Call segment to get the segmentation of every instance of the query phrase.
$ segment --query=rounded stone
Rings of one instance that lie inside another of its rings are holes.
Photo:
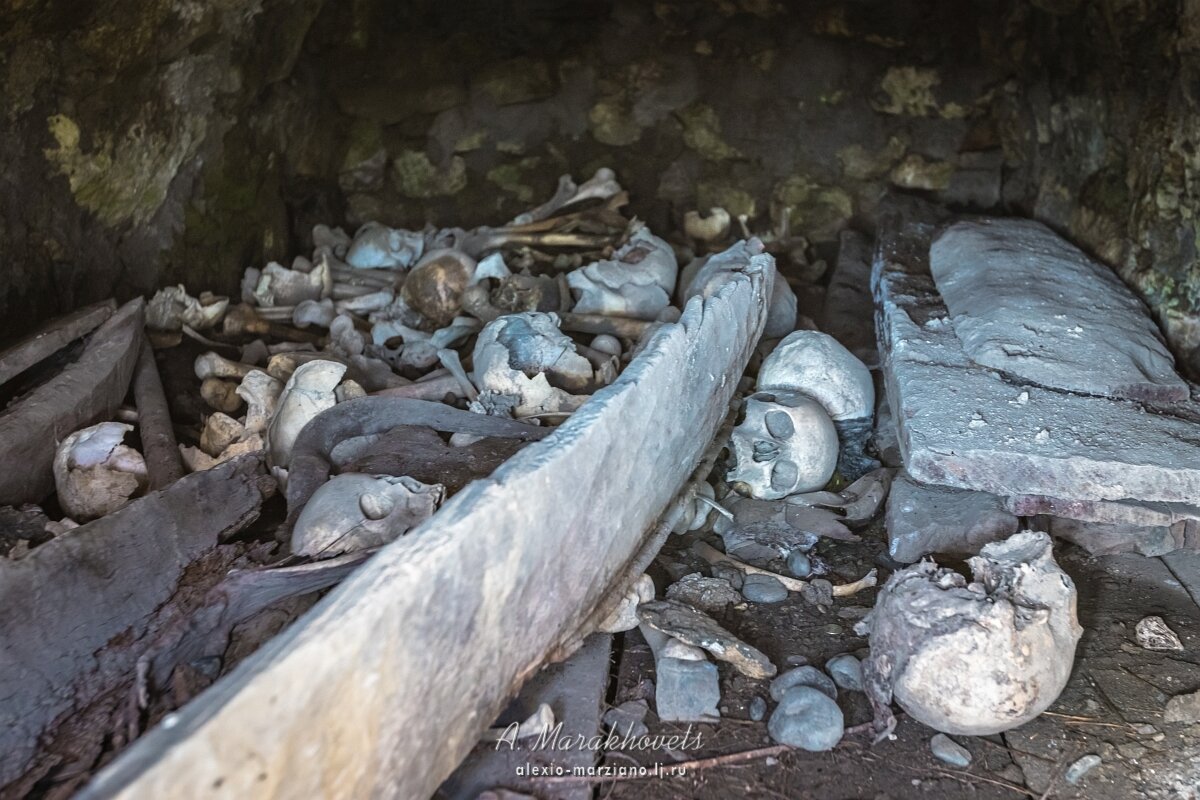
[[[842,738],[844,731],[844,717],[836,702],[818,690],[807,686],[795,686],[786,692],[768,721],[768,731],[772,739],[779,743],[813,752],[832,750]]]
[[[795,667],[779,675],[772,682],[770,688],[771,697],[779,702],[785,694],[794,687],[803,686],[815,689],[835,701],[837,697],[837,687],[833,680],[819,669],[810,665]]]
[[[749,574],[744,577],[741,591],[743,596],[749,601],[759,603],[776,603],[785,600],[788,595],[788,590],[780,581],[770,575]]]
[[[767,706],[766,702],[762,697],[756,696],[751,699],[748,705],[748,712],[749,718],[753,721],[760,721],[765,717]]]
[[[827,660],[825,667],[826,671],[840,688],[853,691],[863,691],[863,679],[862,666],[859,659],[848,653],[844,653]]]
[[[809,577],[812,573],[812,566],[811,561],[807,554],[800,550],[794,550],[788,555],[787,562],[788,569],[795,577],[803,579]]]
[[[930,739],[930,749],[934,756],[944,763],[960,768],[967,768],[973,759],[971,753],[952,739],[944,734],[938,733]]]

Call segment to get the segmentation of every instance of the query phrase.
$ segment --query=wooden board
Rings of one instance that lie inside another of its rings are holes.
[[[130,679],[141,650],[133,644],[146,634],[152,614],[171,599],[188,567],[227,534],[240,529],[258,516],[263,499],[260,482],[267,479],[260,458],[248,456],[184,478],[167,489],[141,498],[115,513],[72,530],[35,549],[22,559],[0,561],[0,686],[0,787],[19,777],[27,769],[43,737],[55,721],[86,705],[118,682]]]
[[[526,447],[488,478],[469,485],[420,528],[388,546],[297,622],[173,717],[171,725],[151,731],[101,773],[80,797],[340,798],[429,796],[474,745],[479,734],[559,644],[571,638],[637,552],[655,520],[682,487],[728,412],[728,403],[764,326],[775,269],[770,257],[756,257],[707,300],[692,299],[679,322],[661,327],[615,383],[599,392],[551,436]]]
[[[53,320],[33,334],[10,347],[0,351],[0,385],[58,351],[75,340],[89,333],[111,317],[117,305],[111,299],[79,309],[72,313]]]
[[[122,306],[92,334],[79,358],[49,380],[0,413],[0,457],[5,465],[21,465],[0,470],[0,506],[40,502],[54,487],[52,464],[57,444],[78,429],[102,420],[110,419],[126,395],[138,356],[142,335],[144,301],[139,297]]]

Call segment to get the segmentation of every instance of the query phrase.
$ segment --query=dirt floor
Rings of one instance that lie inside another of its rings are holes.
[[[685,778],[619,782],[600,787],[598,798],[656,798],[803,797],[823,800],[940,797],[1004,798],[1023,795],[1036,798],[1200,798],[1200,725],[1163,725],[1162,710],[1168,696],[1200,689],[1200,554],[1176,555],[1161,559],[1130,555],[1093,558],[1077,548],[1059,545],[1055,555],[1079,587],[1079,616],[1085,629],[1069,686],[1051,709],[1033,722],[999,736],[957,738],[974,756],[968,769],[951,768],[931,756],[928,739],[936,732],[902,715],[893,740],[871,746],[869,733],[848,736],[829,754],[795,751],[742,763],[707,767]],[[795,592],[783,604],[731,607],[719,619],[722,624],[768,654],[781,670],[804,659],[819,666],[831,656],[864,648],[867,642],[853,633],[853,624],[873,602],[873,592],[836,600],[828,610],[808,604]],[[676,755],[696,759],[771,746],[764,722],[750,722],[746,708],[753,695],[769,698],[766,682],[749,680],[719,662],[722,675],[722,723],[701,727],[704,749]],[[878,523],[864,533],[864,543],[825,542],[817,548],[848,580],[883,562],[882,528]],[[653,661],[637,634],[625,635],[615,702],[644,696],[653,678]],[[1134,640],[1134,626],[1142,617],[1160,614],[1184,641],[1184,652],[1162,653],[1141,649]],[[864,694],[843,691],[839,700],[849,727],[870,720]],[[1064,779],[1070,764],[1091,753],[1103,760],[1072,786]],[[663,753],[633,755],[642,761],[670,763],[674,759]],[[656,722],[651,712],[648,722],[652,735],[677,727]],[[659,557],[669,568],[680,552],[668,549]]]
[[[1200,725],[1163,724],[1163,709],[1168,697],[1200,688],[1200,553],[1152,558],[1133,555],[1092,557],[1074,546],[1058,544],[1055,555],[1079,587],[1079,617],[1085,629],[1071,681],[1057,702],[1035,721],[999,736],[954,738],[973,754],[972,764],[961,770],[934,759],[929,746],[932,730],[901,714],[894,738],[872,746],[869,732],[851,733],[830,753],[778,749],[767,735],[766,722],[750,721],[747,706],[755,695],[769,700],[768,681],[747,679],[721,661],[721,723],[692,727],[701,737],[699,747],[603,753],[600,763],[612,765],[669,765],[716,758],[721,760],[690,769],[687,776],[634,778],[577,783],[533,778],[518,787],[539,797],[594,797],[609,800],[645,800],[665,798],[810,798],[820,800],[936,798],[1087,798],[1091,800],[1200,798]],[[822,666],[827,659],[844,651],[865,655],[866,640],[856,636],[852,625],[873,605],[874,589],[837,600],[829,608],[812,605],[795,592],[780,604],[731,606],[717,620],[769,656],[781,671],[803,662]],[[654,714],[654,663],[648,647],[637,630],[614,637],[607,706],[644,698],[652,709],[646,719],[650,735],[684,734],[686,725],[659,722]],[[863,532],[863,543],[822,542],[816,550],[832,566],[834,583],[851,581],[876,566],[885,580],[889,565],[880,521]],[[1135,642],[1134,625],[1146,615],[1161,615],[1183,640],[1184,652],[1148,652]],[[700,568],[684,537],[674,537],[658,558],[653,573],[660,590],[674,578]],[[839,700],[848,728],[870,720],[870,712],[864,694],[842,690]],[[1067,781],[1069,767],[1086,754],[1102,760],[1073,785]],[[737,754],[766,748],[773,750],[742,761]]]

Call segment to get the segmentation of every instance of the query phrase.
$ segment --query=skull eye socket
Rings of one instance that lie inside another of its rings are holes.
[[[772,488],[777,491],[786,491],[792,489],[796,484],[799,474],[799,468],[795,463],[787,460],[777,460],[772,468],[770,483]]]
[[[795,434],[795,428],[793,420],[787,413],[777,410],[773,410],[766,413],[764,417],[764,423],[770,435],[777,439],[789,439]]]

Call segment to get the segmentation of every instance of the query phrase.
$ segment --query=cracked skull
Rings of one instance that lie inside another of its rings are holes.
[[[893,697],[914,719],[945,733],[975,736],[993,734],[1014,728],[1036,717],[1058,697],[1070,677],[1076,645],[1082,632],[1076,617],[1076,586],[1054,561],[1050,538],[1043,532],[1021,532],[1004,541],[986,545],[968,563],[975,578],[969,582],[962,574],[926,561],[893,574],[879,594],[874,609],[855,629],[870,639],[871,655],[865,664],[866,687],[875,712],[877,730],[888,733],[895,724],[889,705]]]
[[[822,488],[832,476],[838,457],[838,440],[834,425],[819,402],[799,392],[758,392],[746,400],[744,421],[731,433],[736,467],[728,474],[728,481],[744,483],[753,498],[771,500]]]

